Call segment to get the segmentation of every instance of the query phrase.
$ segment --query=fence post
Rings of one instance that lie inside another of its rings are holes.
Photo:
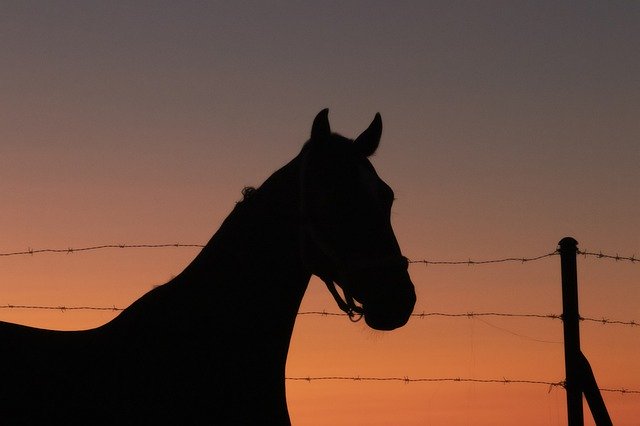
[[[581,356],[582,389],[593,417],[597,426],[612,426],[613,424],[610,417],[594,376],[593,372],[587,359],[582,353]]]
[[[564,336],[564,344],[566,383],[568,426],[584,426],[582,391],[580,372],[580,363],[581,357],[579,327],[580,318],[578,308],[577,271],[576,259],[578,242],[570,237],[565,237],[559,243],[561,262],[562,292],[563,313],[562,313]]]

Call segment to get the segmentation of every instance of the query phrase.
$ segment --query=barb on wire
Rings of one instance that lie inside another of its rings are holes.
[[[448,382],[498,384],[523,384],[542,385],[549,386],[549,391],[556,387],[566,387],[565,381],[549,381],[521,379],[507,379],[509,378],[495,379],[467,378],[459,377],[437,378],[411,378],[407,376],[401,377],[374,377],[370,376],[366,377],[356,376],[309,376],[305,377],[299,376],[297,377],[286,377],[286,380],[295,381],[304,381],[308,382],[317,381],[349,381],[372,382],[401,382],[406,384],[413,383],[425,383]],[[604,392],[615,392],[625,394],[640,394],[640,390],[621,388],[599,388]]]
[[[580,317],[581,322],[582,321],[598,323],[605,325],[618,325],[639,326],[640,323],[634,320],[628,321],[612,320],[605,318],[597,319],[599,318]]]
[[[626,394],[640,394],[640,390],[621,388],[615,388],[617,389],[611,388],[599,388],[600,391],[604,392],[608,392]]]
[[[0,257],[5,257],[25,255],[30,255],[48,253],[63,253],[70,254],[80,252],[92,251],[106,249],[156,248],[169,248],[173,247],[178,248],[202,248],[206,246],[199,244],[168,243],[166,244],[107,244],[84,247],[76,248],[53,249],[49,248],[41,249],[34,249],[30,248],[24,251],[6,252],[0,253]]]
[[[512,262],[525,263],[541,260],[559,254],[558,250],[552,252],[534,257],[509,257],[497,259],[485,260],[472,260],[448,261],[428,260],[424,259],[416,260],[409,260],[409,263],[424,264],[425,266],[434,265],[466,265],[470,266],[475,265],[480,265],[495,264]]]

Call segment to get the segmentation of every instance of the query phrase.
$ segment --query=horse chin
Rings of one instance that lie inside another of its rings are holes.
[[[407,323],[410,316],[410,314],[406,316],[401,317],[397,317],[381,316],[368,314],[365,309],[364,318],[366,324],[373,329],[381,331],[390,331],[403,326]]]
[[[402,322],[393,322],[383,319],[364,314],[364,321],[367,325],[375,330],[382,331],[389,331],[394,330],[399,327],[401,327],[406,324],[406,321]]]

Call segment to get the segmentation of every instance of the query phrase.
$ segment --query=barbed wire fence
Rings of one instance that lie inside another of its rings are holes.
[[[38,249],[28,248],[24,250],[9,252],[0,252],[0,257],[7,257],[31,255],[44,254],[48,253],[55,254],[69,254],[108,249],[139,249],[162,248],[205,248],[204,244],[182,243],[168,243],[148,244],[104,244],[75,248],[70,247],[64,248],[46,248]],[[437,260],[419,259],[409,260],[409,264],[440,265],[448,265],[452,266],[461,265],[484,265],[506,263],[522,263],[533,262],[559,255],[559,251],[555,250],[541,255],[530,257],[507,257],[495,259],[483,260],[474,260],[470,259],[449,261]],[[578,250],[578,254],[587,257],[594,257],[600,259],[607,259],[634,263],[638,262],[640,265],[640,259],[634,255],[630,256],[623,256],[604,253],[602,251],[596,252],[585,250]]]
[[[7,257],[44,254],[69,254],[110,249],[139,249],[162,248],[205,248],[204,244],[182,243],[166,243],[154,244],[146,243],[144,244],[104,244],[74,248],[48,248],[36,249],[30,248],[26,250],[9,252],[0,252],[0,257]],[[559,255],[559,250],[532,257],[508,257],[484,260],[474,260],[470,259],[449,261],[420,259],[416,260],[409,260],[409,264],[417,264],[447,266],[453,266],[466,265],[470,266],[509,263],[522,263],[533,262]],[[467,317],[471,318],[487,316],[502,317],[537,318],[557,319],[562,320],[562,314],[527,314],[492,312],[445,313],[441,312],[423,312],[411,314],[412,316],[421,318],[437,316],[446,317]],[[21,305],[5,304],[0,305],[0,309],[19,309],[67,311],[121,311],[125,308],[113,306],[108,307],[92,306],[67,306],[61,305],[53,306]],[[584,257],[593,257],[599,259],[608,259],[617,261],[635,263],[640,261],[635,255],[629,256],[623,256],[585,250],[578,250],[578,254]],[[617,325],[640,326],[639,322],[632,320],[626,321],[604,318],[580,317],[581,321],[600,323],[604,325]],[[308,315],[327,316],[345,316],[345,313],[335,313],[323,311],[311,311],[307,312],[299,312],[298,315],[304,316]]]
[[[304,377],[286,377],[286,380],[310,382],[330,381],[378,382],[425,383],[445,382],[458,383],[507,384],[541,385],[548,386],[550,392],[556,387],[566,388],[566,381],[553,381],[503,378],[502,379],[458,377],[426,378],[422,377],[414,378],[407,376],[402,377],[318,376],[308,376]],[[104,244],[75,248],[48,248],[6,252],[0,252],[0,257],[29,256],[44,254],[70,254],[110,249],[192,248],[205,248],[203,244],[164,243],[160,244]],[[422,264],[426,266],[477,266],[510,263],[526,263],[539,261],[559,255],[559,249],[541,255],[530,257],[507,257],[483,260],[433,260],[423,259],[409,260],[409,264]],[[411,313],[412,317],[423,319],[431,317],[462,318],[471,319],[485,317],[523,318],[564,320],[561,314],[552,314],[489,312],[467,312],[461,313],[429,312]],[[70,311],[105,311],[120,312],[126,308],[114,306],[73,306],[57,305],[53,306],[18,304],[0,304],[0,309],[44,310],[65,312]],[[611,260],[618,262],[640,263],[640,259],[635,256],[623,256],[579,249],[576,254],[586,257]],[[634,320],[627,321],[605,318],[581,317],[581,321],[610,325],[637,327],[640,323]],[[343,317],[347,314],[323,311],[300,311],[297,316]],[[640,389],[622,388],[599,388],[600,392],[640,395]]]

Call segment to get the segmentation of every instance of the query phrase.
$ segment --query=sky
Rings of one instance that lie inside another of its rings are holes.
[[[206,243],[241,196],[243,186],[258,184],[296,155],[308,136],[315,113],[328,106],[333,130],[353,138],[380,112],[385,127],[373,165],[397,194],[391,220],[404,254],[414,260],[476,260],[536,256],[554,251],[560,238],[574,236],[582,250],[640,257],[640,77],[640,3],[632,1],[445,1],[155,2],[5,1],[0,7],[0,252],[110,244]],[[287,363],[287,377],[317,376],[515,379],[555,382],[563,380],[562,322],[553,319],[488,317],[415,317],[403,328],[386,334],[339,317],[299,316]],[[291,421],[297,425],[563,425],[567,423],[564,389],[542,385],[453,382],[421,383],[346,381],[286,382]],[[0,258],[0,305],[124,306],[178,274],[197,253],[195,248],[113,250]],[[561,314],[560,261],[555,255],[535,262],[468,266],[410,265],[417,292],[416,312]],[[580,256],[578,263],[581,315],[625,321],[640,321],[640,263]],[[602,388],[640,389],[640,327],[581,323],[582,347]],[[110,321],[114,312],[20,310],[2,308],[0,320],[54,329],[87,329]],[[615,425],[636,425],[640,407],[638,395],[607,392],[603,394]],[[313,278],[300,310],[338,311],[322,283]]]

